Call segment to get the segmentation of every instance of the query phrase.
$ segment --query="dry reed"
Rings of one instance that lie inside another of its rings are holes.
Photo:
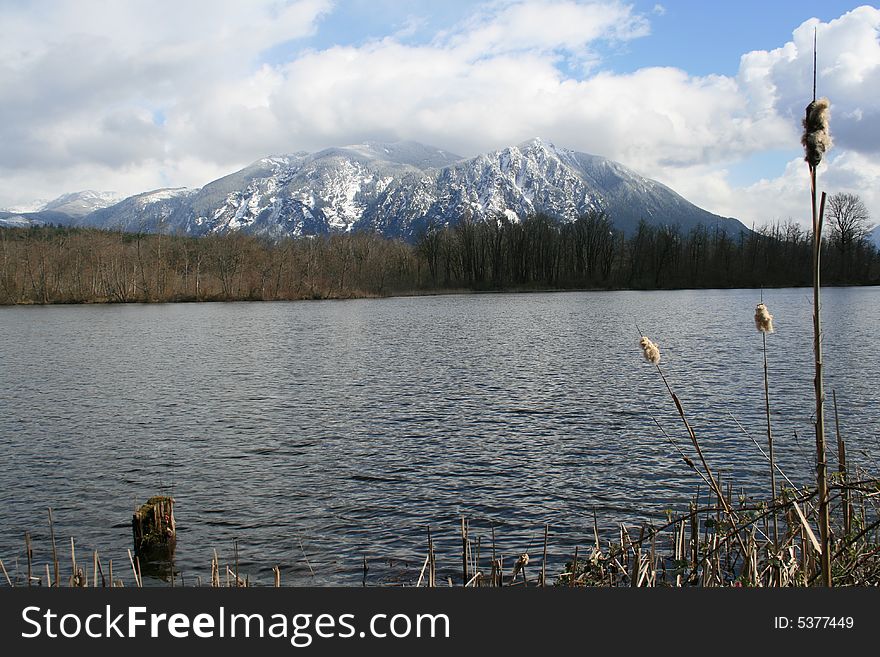
[[[763,302],[756,305],[755,316],[755,322],[757,330],[762,333],[773,333],[775,330],[773,322],[773,316],[769,311],[767,307]]]
[[[817,169],[827,148],[831,145],[828,121],[830,103],[825,99],[816,99],[817,50],[816,43],[816,32],[814,33],[813,99],[806,109],[802,141],[805,151],[805,159],[809,164],[813,249],[812,265],[813,279],[813,338],[815,365],[814,388],[815,402],[817,492],[819,497],[819,514],[818,518],[822,551],[820,557],[823,586],[832,587],[831,543],[825,432],[824,409],[825,395],[824,391],[820,291],[823,216],[826,194],[822,192],[820,201],[817,183]]]
[[[644,357],[647,361],[655,365],[659,366],[661,358],[659,347],[646,336],[642,336],[640,342]]]
[[[756,328],[762,335],[763,377],[765,401],[765,409],[770,469],[771,491],[771,503],[775,504],[777,492],[775,473],[775,463],[774,448],[771,419],[769,388],[769,380],[767,354],[767,333],[774,333],[773,316],[762,301],[761,303],[757,304],[754,317]],[[778,519],[775,512],[772,517],[774,547],[778,546],[779,542],[778,529]]]
[[[832,145],[832,140],[829,129],[830,102],[826,97],[811,101],[806,108],[803,123],[804,131],[802,135],[801,142],[805,150],[805,159],[812,168],[816,168],[821,162],[825,153]]]

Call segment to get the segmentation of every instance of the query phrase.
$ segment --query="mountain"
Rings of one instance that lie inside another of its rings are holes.
[[[538,138],[527,142],[468,159],[416,142],[371,142],[320,151],[264,158],[237,172],[197,189],[167,189],[141,194],[71,220],[72,224],[125,230],[178,232],[194,235],[239,231],[276,237],[368,230],[412,241],[429,226],[447,226],[467,215],[477,220],[502,213],[514,221],[540,212],[570,222],[591,210],[606,210],[618,228],[630,234],[642,219],[653,225],[678,224],[684,232],[699,224],[722,227],[733,234],[745,229],[736,219],[720,217],[695,206],[669,188],[608,159],[560,148]]]
[[[117,229],[127,232],[169,232],[185,231],[180,222],[193,212],[189,202],[199,191],[186,188],[166,188],[143,193],[127,198],[111,206],[94,211],[75,222],[75,225]]]
[[[4,210],[0,210],[0,227],[14,227],[18,228],[22,227],[39,226],[49,224],[71,224],[76,220],[66,213],[52,211],[15,212]]]
[[[37,211],[54,211],[63,213],[73,217],[83,216],[102,208],[118,203],[121,199],[114,192],[99,192],[91,190],[65,194],[43,205]]]
[[[26,213],[18,213],[4,210],[0,210],[0,227],[13,227],[15,228],[26,227],[36,224]]]
[[[67,224],[75,222],[76,218],[85,216],[99,209],[118,203],[121,199],[112,192],[98,192],[90,190],[65,194],[51,201],[36,201],[25,206],[0,211],[0,226],[13,227],[22,227],[55,223]]]
[[[477,219],[491,213],[505,212],[518,218],[537,213],[544,213],[566,221],[571,221],[591,210],[606,209],[617,228],[629,233],[633,232],[642,218],[652,225],[679,224],[685,232],[699,224],[710,226],[719,225],[736,233],[744,228],[737,220],[717,216],[695,206],[666,186],[637,174],[626,167],[609,159],[556,147],[537,138],[514,147],[510,147],[455,164],[440,172],[438,200],[427,213],[428,219],[447,224],[469,210]]]
[[[873,230],[868,233],[868,239],[876,248],[880,249],[880,224],[873,229]]]

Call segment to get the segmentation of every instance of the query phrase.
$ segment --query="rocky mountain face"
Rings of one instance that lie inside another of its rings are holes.
[[[876,248],[880,249],[880,225],[876,226],[868,235],[868,239]]]
[[[70,219],[70,224],[137,231],[158,231],[202,235],[240,231],[273,237],[310,235],[364,230],[377,231],[388,237],[415,240],[429,226],[444,227],[467,217],[478,220],[503,213],[513,222],[540,212],[568,222],[592,210],[607,210],[617,227],[629,234],[642,219],[653,225],[679,224],[684,232],[698,224],[721,227],[733,234],[745,229],[740,222],[704,211],[663,185],[610,160],[557,147],[538,138],[524,143],[468,159],[414,142],[381,143],[373,142],[321,151],[264,158],[242,170],[197,189],[166,189],[145,193]]]
[[[155,190],[130,197],[114,205],[100,209],[77,220],[76,225],[115,229],[131,232],[187,232],[184,221],[192,212],[189,202],[199,191],[185,188]]]

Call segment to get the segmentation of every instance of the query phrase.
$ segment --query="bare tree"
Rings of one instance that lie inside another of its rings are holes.
[[[841,192],[830,196],[827,200],[826,212],[825,216],[831,230],[832,238],[836,246],[846,253],[852,245],[857,244],[866,237],[871,228],[868,209],[858,195]]]
[[[853,277],[854,270],[858,268],[859,255],[865,244],[867,236],[872,227],[869,223],[870,216],[868,210],[858,195],[840,192],[827,199],[826,211],[825,216],[829,226],[831,235],[831,241],[837,251],[839,259],[839,274],[842,280],[846,280]]]

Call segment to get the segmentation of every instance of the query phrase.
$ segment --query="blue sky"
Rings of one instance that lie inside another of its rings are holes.
[[[646,66],[671,66],[681,68],[695,75],[736,75],[741,54],[754,50],[770,50],[790,39],[793,28],[812,16],[827,22],[864,3],[832,0],[740,0],[736,2],[709,0],[669,0],[662,2],[640,0],[630,3],[638,12],[650,18],[650,35],[625,43],[603,47],[604,66],[619,73],[630,72]],[[355,45],[405,32],[399,39],[409,43],[428,43],[437,33],[452,29],[482,3],[471,0],[338,0],[334,10],[322,19],[316,33],[309,38],[295,40],[261,54],[260,60],[276,64],[296,54],[304,47],[322,49],[338,45]]]
[[[831,0],[740,0],[736,2],[713,0],[669,0],[662,2],[640,0],[629,3],[651,20],[651,35],[627,43],[603,48],[604,65],[617,72],[629,72],[647,66],[672,66],[682,68],[695,75],[723,74],[734,75],[738,69],[740,56],[747,51],[774,49],[789,39],[794,28],[808,18],[815,17],[826,22],[863,3]],[[478,3],[471,0],[339,0],[334,11],[322,19],[317,33],[308,39],[294,41],[264,54],[260,59],[276,63],[306,47],[321,49],[338,45],[356,45],[412,29],[402,40],[412,43],[429,42],[438,32],[449,30],[466,18]]]
[[[200,186],[266,155],[380,139],[411,139],[469,156],[539,136],[564,147],[609,157],[663,182],[705,208],[755,224],[800,216],[802,179],[798,125],[808,95],[812,27],[819,27],[820,93],[831,97],[834,146],[824,178],[832,190],[861,192],[873,213],[880,216],[880,163],[880,61],[880,12],[874,5],[828,0],[703,1],[585,0],[188,0],[133,0],[113,4],[98,0],[0,0],[0,96],[0,207],[11,207],[81,189],[114,190],[122,196],[161,186]]]
[[[609,56],[609,62],[614,69],[621,72],[647,66],[672,66],[681,68],[694,75],[736,75],[741,55],[752,50],[771,50],[790,40],[793,29],[807,19],[814,17],[826,22],[839,16],[862,3],[830,0],[740,0],[736,1],[690,0],[670,0],[662,3],[636,1],[635,6],[647,14],[652,14],[650,37],[636,40],[629,44],[628,51]],[[663,9],[662,13],[656,15],[651,9],[659,4]]]

